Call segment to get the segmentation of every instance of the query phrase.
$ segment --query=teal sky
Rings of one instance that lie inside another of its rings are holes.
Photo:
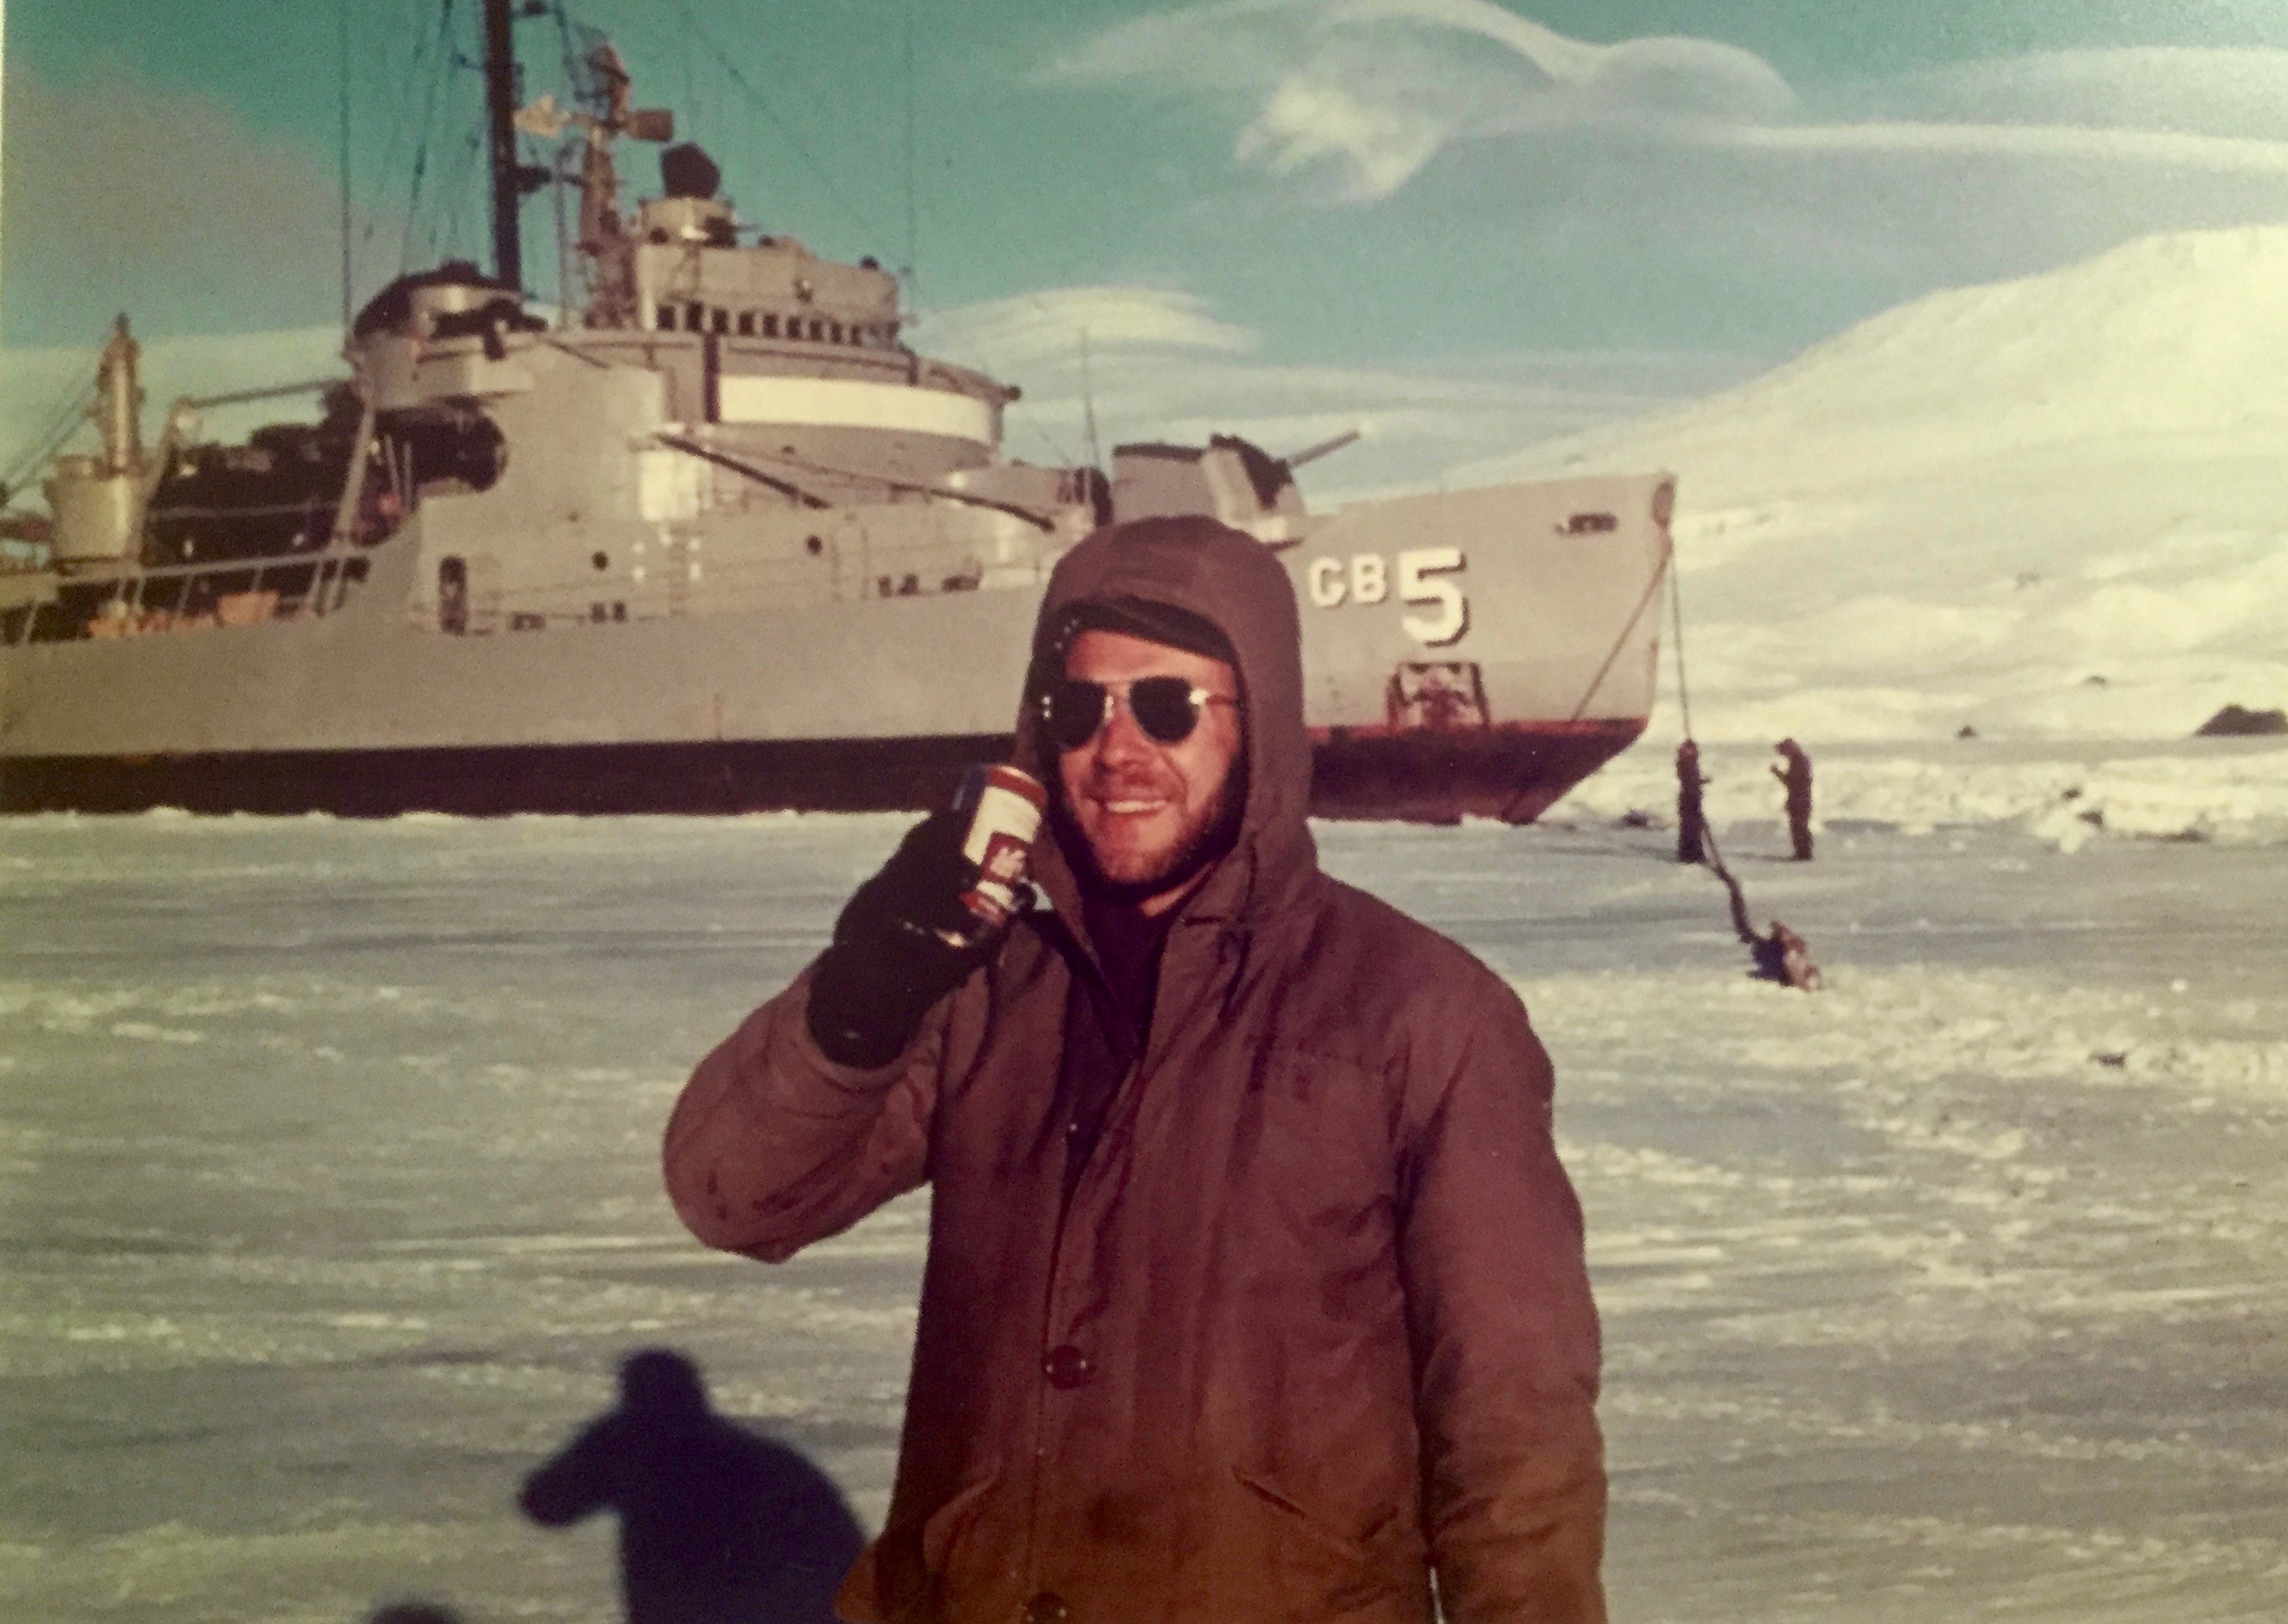
[[[721,163],[743,218],[839,257],[907,262],[912,202],[913,303],[926,317],[993,301],[1115,287],[1174,300],[1261,360],[1308,367],[1426,368],[1465,380],[1539,355],[1723,356],[1766,364],[1889,305],[1937,287],[2047,269],[2152,231],[2288,219],[2288,0],[1254,0],[1191,7],[1138,0],[1013,0],[973,6],[888,0],[588,0],[573,12],[618,43],[645,103],[667,106]],[[338,8],[323,0],[6,0],[0,342],[11,348],[94,343],[115,310],[151,337],[313,327],[338,317]],[[437,0],[349,0],[356,294],[449,252],[484,257],[486,214],[472,147],[478,99],[476,4]],[[555,22],[520,22],[528,96],[563,89]],[[528,284],[553,287],[553,217],[544,195],[526,206]],[[621,148],[630,191],[656,189],[649,152]]]

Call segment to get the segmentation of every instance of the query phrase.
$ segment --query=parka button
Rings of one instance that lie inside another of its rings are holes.
[[[1061,1390],[1068,1390],[1080,1386],[1092,1374],[1092,1362],[1079,1347],[1065,1343],[1050,1351],[1044,1361],[1045,1374],[1051,1385]]]
[[[1062,1624],[1069,1616],[1067,1603],[1054,1591],[1044,1590],[1034,1595],[1025,1604],[1023,1615],[1026,1624]]]

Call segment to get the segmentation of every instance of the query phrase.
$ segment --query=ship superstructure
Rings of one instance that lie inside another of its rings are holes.
[[[350,377],[322,388],[319,421],[261,429],[242,446],[202,441],[198,401],[179,402],[147,448],[136,345],[123,318],[98,367],[99,453],[59,458],[48,478],[47,566],[0,574],[0,805],[10,807],[513,811],[915,806],[938,799],[964,764],[1005,747],[1039,590],[1061,551],[1103,521],[1159,512],[1211,512],[1280,551],[1301,596],[1321,811],[1361,815],[1529,817],[1641,732],[1649,708],[1671,486],[1658,476],[1444,492],[1309,514],[1293,470],[1325,446],[1281,460],[1241,440],[1116,448],[1110,470],[1038,467],[1000,456],[1002,415],[1015,389],[908,346],[896,277],[870,259],[846,265],[739,222],[704,152],[672,140],[667,115],[632,107],[621,59],[599,46],[584,106],[492,109],[532,135],[565,141],[578,180],[578,294],[552,321],[524,294],[513,207],[496,208],[494,272],[458,260],[391,282],[356,315],[345,346]],[[629,139],[662,145],[662,193],[623,212],[616,155]],[[495,139],[497,196],[521,185],[512,143]],[[489,49],[505,51],[507,0],[487,0]]]

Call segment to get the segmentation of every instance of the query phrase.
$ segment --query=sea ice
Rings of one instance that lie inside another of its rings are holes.
[[[1649,1620],[2177,1620],[2276,1617],[2288,1581],[2278,1260],[2288,1249],[2288,876],[2275,845],[2124,838],[2112,816],[2069,859],[2027,820],[2068,777],[2110,810],[2119,783],[2259,786],[2251,828],[2277,812],[2260,755],[1954,759],[1940,752],[1822,758],[1831,812],[1817,862],[1788,864],[1758,754],[1717,755],[1719,832],[1757,910],[1803,931],[1831,982],[1815,997],[1749,980],[1710,876],[1672,863],[1664,831],[1613,828],[1607,813],[1659,797],[1662,753],[1627,757],[1544,828],[1320,825],[1324,862],[1464,940],[1520,987],[1558,1066],[1560,1144],[1582,1193],[1606,1333],[1615,1616]],[[687,1351],[723,1406],[810,1454],[879,1522],[894,1463],[928,1203],[918,1193],[777,1270],[703,1250],[675,1224],[657,1183],[657,1133],[689,1065],[815,950],[846,891],[895,841],[897,818],[288,821],[63,818],[0,822],[0,1614],[54,1620],[354,1620],[385,1597],[425,1594],[485,1620],[598,1619],[614,1605],[609,1533],[546,1534],[518,1519],[516,1482],[606,1401],[616,1360],[644,1344]]]

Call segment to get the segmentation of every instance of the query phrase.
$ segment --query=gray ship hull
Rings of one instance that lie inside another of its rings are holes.
[[[330,612],[131,637],[20,641],[0,650],[0,808],[119,812],[170,804],[206,812],[392,813],[916,808],[941,801],[965,764],[1005,749],[1045,568],[956,590],[849,598],[528,630],[441,630],[428,586],[433,503],[361,557],[365,575]],[[1279,548],[1303,602],[1308,720],[1318,745],[1314,810],[1331,816],[1528,820],[1641,733],[1654,696],[1658,588],[1668,558],[1665,482],[1649,476],[1492,487],[1367,503],[1304,520]]]
[[[0,809],[382,813],[913,808],[943,801],[965,764],[1006,750],[1041,592],[1062,551],[1106,521],[1198,514],[1247,532],[1283,560],[1302,606],[1307,718],[1316,741],[1315,811],[1339,816],[1528,820],[1640,733],[1651,708],[1672,484],[1656,474],[1409,495],[1311,514],[1293,475],[1356,432],[1278,457],[1238,437],[1114,446],[1108,466],[1042,467],[1003,456],[1003,415],[1017,389],[909,346],[897,277],[873,260],[825,260],[789,233],[743,228],[708,156],[688,145],[661,154],[662,195],[622,211],[615,144],[670,139],[667,112],[636,107],[624,61],[604,44],[545,139],[564,139],[554,173],[578,172],[577,296],[552,321],[529,307],[519,265],[513,53],[507,0],[485,0],[497,273],[456,260],[392,281],[350,322],[340,382],[177,402],[146,452],[136,345],[123,316],[97,364],[92,410],[101,451],[57,456],[44,486],[49,515],[0,515],[48,536],[40,578],[0,575]],[[317,390],[316,421],[271,424],[229,446],[200,437],[203,408]]]

